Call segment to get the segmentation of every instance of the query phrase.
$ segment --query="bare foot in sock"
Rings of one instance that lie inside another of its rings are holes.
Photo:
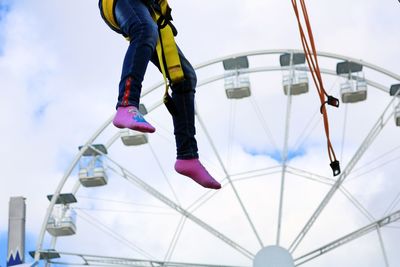
[[[190,178],[202,186],[206,188],[215,189],[219,189],[221,188],[221,184],[216,181],[208,172],[198,159],[178,159],[175,164],[175,169],[177,172]]]
[[[117,108],[117,112],[113,120],[113,124],[118,128],[127,128],[145,133],[151,133],[155,132],[155,128],[145,120],[143,116],[135,106],[122,106]]]

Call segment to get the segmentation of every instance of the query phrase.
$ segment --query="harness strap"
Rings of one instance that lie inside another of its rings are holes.
[[[159,40],[156,47],[160,68],[163,75],[163,76],[165,87],[163,98],[163,102],[167,109],[170,113],[172,115],[177,115],[177,109],[173,102],[172,98],[169,94],[169,85],[167,76],[167,72],[165,68],[166,65],[165,58],[163,50],[163,46],[159,44],[161,40]]]
[[[160,68],[164,78],[165,88],[163,99],[163,102],[171,115],[176,116],[178,112],[176,107],[168,91],[170,86],[175,83],[182,82],[184,79],[184,74],[182,68],[177,46],[174,37],[176,35],[176,31],[175,27],[171,27],[172,23],[171,9],[168,5],[167,0],[159,0],[159,5],[162,12],[157,12],[157,9],[151,8],[153,20],[157,23],[158,27],[159,37],[156,47]]]
[[[115,12],[114,14],[115,6],[118,0],[100,0],[99,3],[100,12],[103,19],[110,28],[119,33],[122,34],[120,30],[119,26],[115,18]]]
[[[162,46],[157,49],[157,54],[162,53],[162,62],[159,59],[160,65],[164,64],[164,69],[166,73],[166,76],[172,84],[180,82],[184,80],[184,74],[182,68],[177,46],[175,42],[174,36],[175,36],[174,32],[171,21],[172,20],[171,13],[171,9],[168,5],[167,0],[159,0],[159,4],[161,11],[161,13],[156,10],[155,8],[151,8],[151,13],[153,20],[157,23],[158,27],[159,35],[159,41],[156,46]]]

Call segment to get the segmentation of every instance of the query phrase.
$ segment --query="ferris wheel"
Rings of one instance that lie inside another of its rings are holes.
[[[43,259],[47,264],[109,266],[251,266],[257,267],[330,266],[371,266],[395,266],[400,260],[396,251],[400,233],[400,181],[396,181],[400,157],[400,97],[400,76],[373,64],[342,55],[319,52],[318,56],[327,91],[341,99],[340,107],[328,109],[331,123],[331,140],[337,150],[342,167],[341,175],[333,178],[329,165],[317,97],[309,77],[303,52],[299,50],[278,49],[239,53],[208,61],[195,67],[198,77],[196,100],[196,126],[201,160],[224,187],[217,191],[204,190],[188,179],[173,172],[175,149],[171,120],[160,100],[162,93],[162,82],[142,91],[140,110],[157,129],[156,133],[149,135],[129,130],[118,130],[111,125],[111,116],[93,134],[86,143],[78,147],[77,153],[55,191],[48,197],[50,201],[33,256],[36,261]]]

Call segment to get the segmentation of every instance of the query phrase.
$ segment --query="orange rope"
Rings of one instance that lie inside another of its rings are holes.
[[[318,92],[321,104],[321,112],[323,116],[324,127],[327,140],[328,153],[332,168],[335,176],[339,174],[340,172],[339,162],[337,161],[335,153],[332,145],[330,140],[329,129],[329,124],[327,112],[325,104],[327,103],[333,105],[337,107],[339,103],[337,99],[330,96],[325,91],[320,70],[318,62],[316,49],[310,22],[308,15],[307,9],[304,0],[300,0],[301,8],[306,26],[308,37],[304,32],[302,24],[298,7],[297,0],[291,0],[298,23],[299,31],[300,31],[301,41],[307,62],[310,69],[314,83]],[[326,102],[326,96],[328,99]]]

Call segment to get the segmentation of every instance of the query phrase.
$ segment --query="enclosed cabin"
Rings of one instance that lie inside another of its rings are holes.
[[[396,126],[400,126],[400,84],[395,84],[391,86],[390,90],[390,94],[391,96],[395,96],[397,98],[394,113],[394,117],[396,125]]]
[[[336,70],[337,75],[342,76],[345,80],[340,86],[341,95],[341,99],[343,103],[354,103],[366,100],[367,96],[367,83],[364,77],[363,69],[363,65],[356,63],[348,61],[337,63]]]
[[[148,142],[148,136],[146,133],[142,133],[137,131],[134,131],[129,129],[125,129],[120,132],[120,136],[122,141],[125,146],[137,146],[145,144],[149,143]],[[146,105],[140,104],[139,106],[139,110],[142,115],[146,115],[148,112],[145,106]]]
[[[39,255],[40,260],[50,260],[57,259],[61,258],[60,252],[59,254],[55,249],[46,249],[48,250],[40,251],[40,257]],[[30,256],[33,258],[35,258],[36,251],[29,251]],[[30,267],[35,266],[29,264]],[[24,265],[20,266],[23,267]]]
[[[120,134],[121,138],[122,141],[125,146],[137,146],[141,145],[149,143],[148,142],[148,135],[145,133],[143,133],[136,131],[128,129],[123,129],[125,130],[121,130]]]
[[[105,146],[101,144],[94,144],[96,145],[86,146],[88,147],[82,146],[79,147],[80,150],[85,149],[80,159],[79,164],[79,179],[81,184],[85,187],[93,187],[106,185],[108,178],[105,169],[105,155],[107,155],[107,150]]]
[[[249,68],[249,62],[247,56],[242,56],[240,57],[227,59],[223,61],[223,66],[225,71],[225,75],[224,84],[226,95],[228,99],[240,99],[251,96],[249,75],[243,73],[243,71]]]
[[[56,237],[61,236],[68,236],[76,234],[76,213],[70,205],[77,202],[76,197],[72,194],[60,194],[55,203],[52,213],[49,218],[47,224],[46,229],[51,235]],[[51,202],[53,195],[48,195],[47,197]]]
[[[280,65],[283,69],[284,67],[282,81],[284,93],[286,95],[298,95],[306,93],[309,91],[308,77],[305,64],[305,57],[304,53],[285,53],[280,56]]]

